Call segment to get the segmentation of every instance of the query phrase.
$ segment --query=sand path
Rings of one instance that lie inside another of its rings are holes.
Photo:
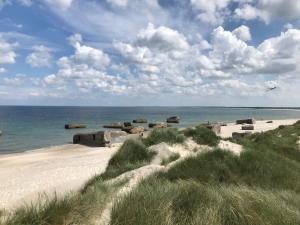
[[[79,145],[74,145],[70,144],[61,146],[15,154],[5,155],[0,155],[0,208],[11,209],[23,203],[37,199],[40,193],[54,194],[55,190],[58,194],[62,194],[72,190],[78,190],[88,179],[97,174],[104,172],[107,164],[112,155],[115,153],[119,146],[117,143],[110,148],[91,148]]]

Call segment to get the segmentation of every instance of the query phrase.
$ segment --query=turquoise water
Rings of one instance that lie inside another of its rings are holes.
[[[266,109],[244,108],[201,107],[42,107],[0,106],[0,130],[4,131],[0,139],[0,153],[15,152],[70,143],[74,134],[80,132],[86,132],[103,130],[102,126],[107,123],[130,121],[137,118],[146,118],[150,121],[164,121],[168,116],[178,115],[182,118],[181,123],[177,126],[185,127],[208,121],[222,121],[226,122],[233,121],[244,118],[253,117],[257,119],[273,119],[300,118],[300,109]],[[88,129],[65,130],[63,125],[67,123],[83,123],[87,125]]]

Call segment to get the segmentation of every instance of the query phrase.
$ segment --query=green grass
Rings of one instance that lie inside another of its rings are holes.
[[[200,125],[195,128],[189,128],[185,130],[184,131],[184,135],[188,137],[192,137],[195,142],[202,145],[217,146],[219,142],[219,137],[211,130],[205,127]]]
[[[300,135],[300,122],[292,126],[289,126],[264,133],[255,134],[238,141],[246,148],[239,157],[230,152],[218,149],[198,155],[180,162],[165,172],[161,172],[145,180],[130,194],[115,204],[112,217],[112,225],[135,224],[154,225],[173,224],[179,225],[183,224],[228,225],[293,225],[300,224],[300,149],[297,143]],[[194,137],[194,130],[186,135]]]
[[[112,217],[111,225],[126,225],[130,224],[139,225],[293,225],[300,224],[300,195],[289,191],[268,191],[258,188],[254,188],[243,186],[231,186],[209,185],[191,181],[186,181],[180,180],[173,182],[155,177],[153,177],[141,183],[138,188],[128,195],[121,201],[114,205],[112,213]]]
[[[164,142],[169,144],[184,143],[184,142],[186,139],[186,137],[182,134],[175,128],[168,128],[160,129],[162,128],[158,128],[153,130],[152,130],[147,138],[143,139],[143,143],[147,146],[149,146],[157,144]]]
[[[128,181],[123,181],[113,185],[112,184],[108,185],[100,181],[87,189],[85,193],[75,192],[70,193],[62,197],[55,196],[51,197],[44,195],[40,196],[40,200],[36,204],[26,205],[19,207],[15,211],[8,215],[6,220],[1,224],[6,225],[55,225],[78,224],[83,224],[87,225],[92,224],[95,217],[100,217],[103,210],[109,200],[118,189]]]
[[[93,184],[99,180],[106,180],[114,178],[128,171],[130,171],[149,164],[149,163],[155,154],[154,152],[149,151],[147,147],[140,140],[134,139],[130,139],[125,141],[121,147],[110,160],[106,169],[104,173],[93,178],[88,182],[86,184],[82,191],[85,192],[86,188]]]
[[[161,165],[165,165],[164,166],[174,161],[175,161],[180,158],[180,154],[176,153],[172,155],[168,158],[166,159],[164,159],[162,160]]]

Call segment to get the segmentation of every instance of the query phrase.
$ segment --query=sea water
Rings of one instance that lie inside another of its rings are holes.
[[[71,143],[74,134],[82,132],[88,132],[104,130],[102,127],[106,123],[131,121],[138,118],[146,118],[150,122],[160,121],[165,122],[167,117],[178,115],[181,117],[181,123],[175,126],[182,127],[186,127],[209,121],[231,122],[237,119],[249,118],[262,119],[277,119],[300,118],[300,109],[241,108],[207,107],[52,107],[6,106],[0,106],[0,130],[4,133],[0,137],[0,153],[9,153],[16,152]],[[83,129],[67,130],[63,128],[66,123],[82,123],[87,125],[87,129]]]

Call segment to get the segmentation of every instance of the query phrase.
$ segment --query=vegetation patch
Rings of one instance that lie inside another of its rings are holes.
[[[101,181],[99,181],[87,189],[85,193],[76,192],[70,193],[63,197],[59,197],[56,195],[53,197],[42,195],[39,202],[35,204],[27,205],[17,208],[13,213],[9,214],[5,220],[0,224],[7,225],[55,225],[78,224],[83,224],[87,225],[92,224],[94,217],[100,217],[105,206],[117,190],[128,181],[123,181],[113,185],[109,185],[105,184]]]
[[[266,190],[244,186],[231,186],[209,185],[191,181],[180,181],[172,182],[154,176],[140,184],[138,188],[124,198],[123,200],[116,203],[113,208],[111,225],[125,225],[129,224],[144,225],[209,225],[263,225],[270,224],[274,225],[293,224],[300,224],[300,213],[299,209],[300,195],[290,191],[276,191]]]
[[[200,125],[195,128],[189,128],[185,130],[184,131],[184,135],[188,137],[192,137],[193,140],[197,143],[202,145],[217,146],[219,142],[219,138],[213,131],[203,126]]]
[[[300,151],[297,143],[300,135],[300,122],[296,124],[264,133],[259,133],[248,136],[239,141],[245,149],[239,157],[228,151],[217,149],[183,160],[165,172],[160,172],[145,180],[130,194],[115,204],[112,217],[112,225],[119,225],[126,224],[142,224],[151,225],[174,224],[178,225],[185,224],[216,225],[265,225],[300,224]],[[187,136],[193,136],[195,131],[191,131]]]
[[[167,159],[163,159],[161,165],[165,165],[164,166],[174,161],[175,161],[180,158],[180,154],[176,153],[174,154],[168,158]]]
[[[163,128],[159,128],[152,130],[147,138],[143,139],[143,143],[147,146],[149,146],[157,144],[164,142],[169,144],[184,143],[184,142],[186,139],[186,137],[175,128],[167,128],[161,129]]]
[[[105,172],[102,174],[93,178],[87,183],[83,189],[84,192],[88,187],[99,180],[107,180],[118,176],[128,171],[130,171],[149,164],[149,163],[155,154],[154,152],[148,150],[148,148],[144,145],[142,141],[134,139],[130,139],[125,141],[121,147],[116,153],[110,160],[107,167]]]

